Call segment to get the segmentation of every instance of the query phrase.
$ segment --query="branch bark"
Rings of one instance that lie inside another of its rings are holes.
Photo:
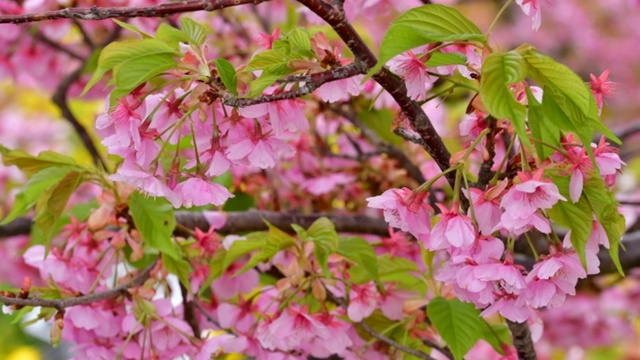
[[[152,271],[156,265],[155,261],[154,263],[137,274],[130,281],[126,283],[105,291],[76,297],[61,299],[47,299],[36,297],[32,297],[24,299],[5,296],[0,296],[0,301],[6,305],[29,306],[38,306],[55,308],[59,311],[64,311],[65,308],[81,305],[114,298],[119,296],[128,294],[127,290],[141,285],[149,278]]]
[[[530,329],[527,323],[518,323],[507,320],[508,326],[512,334],[513,344],[516,349],[518,353],[518,359],[523,360],[537,360],[537,355],[531,339],[531,334]]]
[[[270,0],[198,0],[194,1],[166,2],[155,6],[137,7],[98,7],[94,6],[89,8],[65,8],[60,10],[26,14],[14,15],[6,15],[0,16],[0,24],[18,24],[60,19],[93,20],[100,20],[112,18],[124,18],[147,17],[159,18],[180,13],[200,11],[213,11],[225,8],[248,4],[252,4],[256,5]]]
[[[402,80],[384,67],[380,72],[373,75],[373,79],[377,81],[394,99],[402,111],[424,142],[423,147],[437,163],[441,170],[447,170],[450,166],[449,162],[451,155],[428,117],[419,104],[408,97],[406,87]],[[347,20],[345,16],[344,10],[340,4],[333,4],[320,0],[297,0],[320,17],[333,28],[358,60],[364,63],[367,71],[376,65],[378,60],[371,50]],[[455,173],[446,174],[449,182],[453,187],[455,180]]]

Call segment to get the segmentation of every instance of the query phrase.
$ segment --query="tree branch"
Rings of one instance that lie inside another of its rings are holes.
[[[81,305],[114,298],[119,296],[128,294],[128,289],[142,285],[149,277],[157,263],[155,262],[137,274],[128,282],[108,290],[101,292],[76,297],[61,299],[47,299],[36,297],[32,297],[24,299],[0,295],[0,301],[6,305],[26,306],[30,306],[34,307],[38,306],[55,308],[59,311],[64,311],[65,308]]]
[[[364,330],[370,335],[376,339],[401,351],[414,356],[421,359],[430,360],[436,360],[429,355],[414,349],[405,346],[377,332],[367,324],[364,322],[356,323],[356,325],[359,326]]]
[[[530,330],[528,325],[526,322],[522,323],[518,323],[507,320],[508,326],[512,334],[513,344],[517,351],[519,360],[537,360],[537,355],[534,348]]]
[[[421,171],[407,156],[400,148],[381,139],[377,134],[362,123],[359,119],[353,108],[346,104],[338,105],[329,106],[329,109],[346,119],[359,129],[362,134],[376,147],[398,162],[407,172],[410,176],[420,184],[427,182]]]
[[[352,77],[360,74],[364,74],[364,64],[358,61],[355,61],[350,64],[344,66],[321,72],[307,75],[300,75],[289,78],[291,81],[300,82],[305,82],[305,85],[289,91],[267,95],[260,96],[253,98],[239,98],[227,92],[224,96],[223,103],[228,106],[237,107],[244,107],[252,105],[266,103],[281,100],[288,100],[298,98],[311,93],[324,84],[333,81]]]
[[[404,114],[418,133],[424,142],[424,148],[436,162],[442,171],[450,167],[449,161],[451,156],[444,143],[420,105],[408,97],[406,87],[402,80],[384,67],[382,70],[372,76],[395,100]],[[376,65],[378,60],[350,23],[346,19],[343,8],[338,4],[330,4],[321,0],[297,0],[304,5],[330,25],[345,43],[358,60],[362,61],[366,66],[367,71]],[[456,173],[452,172],[446,175],[449,182],[453,187]]]
[[[147,17],[159,18],[180,13],[199,11],[213,11],[225,8],[248,4],[252,4],[256,5],[270,0],[198,0],[194,1],[166,2],[155,6],[137,7],[98,7],[94,6],[89,8],[65,8],[60,10],[26,14],[14,15],[4,15],[0,16],[0,24],[6,23],[17,24],[27,23],[51,20],[62,19],[93,20],[100,20],[112,18],[124,18]]]

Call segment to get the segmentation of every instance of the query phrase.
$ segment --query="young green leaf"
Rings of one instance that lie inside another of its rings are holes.
[[[10,212],[0,225],[4,225],[18,217],[27,214],[30,209],[34,206],[44,192],[53,188],[70,173],[78,170],[79,168],[72,166],[48,167],[41,170],[30,178],[23,189],[17,194],[12,208]]]
[[[328,264],[328,259],[329,255],[336,253],[338,248],[339,238],[333,223],[327,217],[321,217],[315,221],[306,231],[307,238],[306,241],[312,241],[314,244],[314,255],[321,266],[325,275],[329,275]]]
[[[457,299],[445,299],[441,297],[436,297],[430,301],[427,307],[427,315],[439,333],[446,342],[456,360],[463,359],[464,355],[468,352],[483,335],[485,329],[485,325],[479,315],[479,311],[470,303],[464,303]]]
[[[561,130],[571,131],[579,135],[584,144],[588,147],[595,131],[597,130],[602,132],[613,141],[619,144],[620,140],[612,133],[604,127],[600,121],[595,100],[590,90],[580,77],[566,66],[555,61],[550,57],[540,54],[530,45],[517,50],[524,58],[528,67],[528,74],[544,87],[544,98],[542,104],[548,117],[555,120],[555,116],[562,116],[559,126]],[[552,108],[547,107],[547,99],[552,99]]]
[[[179,50],[157,39],[142,39],[140,40],[131,40],[114,42],[106,46],[100,54],[97,69],[83,91],[82,96],[101,79],[108,71],[113,70],[117,67],[119,72],[124,70],[127,74],[128,63],[131,63],[135,73],[139,73],[143,72],[142,66],[147,61],[152,62],[155,71],[147,72],[147,76],[152,77],[168,69],[169,64],[175,66],[174,57],[180,56]],[[141,77],[135,77],[139,81]],[[159,69],[163,69],[158,73]]]
[[[514,126],[517,134],[521,141],[532,154],[533,150],[527,132],[525,120],[526,114],[526,109],[524,105],[515,100],[514,95],[509,86],[518,83],[525,79],[527,72],[526,64],[522,56],[517,51],[511,51],[506,53],[495,52],[491,54],[486,58],[482,68],[481,88],[480,92],[482,101],[489,113],[497,119],[509,118]]]
[[[136,227],[140,233],[145,245],[171,257],[176,260],[181,259],[179,247],[172,241],[172,235],[176,225],[174,210],[171,204],[165,198],[152,198],[137,192],[129,195],[128,202],[130,212]]]
[[[138,34],[143,38],[153,38],[150,35],[142,31],[142,30],[135,26],[128,23],[126,23],[116,19],[111,20],[124,29]]]
[[[343,237],[339,239],[337,253],[348,259],[353,261],[364,269],[368,278],[378,281],[379,280],[378,267],[378,259],[372,245],[365,240],[359,237]]]
[[[113,68],[113,78],[118,90],[124,94],[127,94],[143,83],[175,67],[176,63],[171,54],[159,54],[151,57],[143,57],[135,59],[119,65]]]
[[[167,254],[163,253],[161,257],[163,265],[168,272],[177,276],[180,282],[186,289],[190,289],[190,281],[189,281],[192,270],[190,263],[186,260],[182,258],[176,259],[172,257]]]
[[[161,41],[169,45],[173,48],[177,50],[179,49],[179,43],[189,43],[190,39],[184,32],[171,26],[166,23],[161,23],[156,32],[156,39]]]
[[[427,67],[434,67],[452,65],[465,65],[467,61],[467,57],[460,53],[449,53],[435,52],[431,54],[429,58],[426,62]]]
[[[230,62],[225,59],[220,58],[215,60],[216,67],[219,75],[223,83],[227,89],[235,95],[237,95],[237,76],[236,71],[234,67]]]
[[[300,50],[304,50],[311,51],[311,44],[310,37],[307,31],[301,28],[295,28],[287,34],[285,38],[291,45],[292,49]]]
[[[15,165],[28,176],[31,176],[45,168],[52,167],[64,167],[73,166],[79,169],[83,168],[78,165],[74,159],[70,157],[51,151],[44,151],[35,156],[27,153],[22,150],[11,150],[0,144],[0,152],[4,165],[8,166]]]
[[[58,227],[57,225],[64,211],[69,199],[73,193],[82,182],[83,178],[83,172],[75,170],[68,173],[53,186],[42,193],[36,205],[36,211],[34,220],[35,226],[39,231],[41,236],[40,241],[47,243],[54,235]]]
[[[201,24],[197,22],[190,18],[182,16],[180,19],[182,30],[187,36],[189,38],[189,42],[195,45],[199,46],[203,45],[206,39],[208,32],[206,28]]]
[[[588,200],[596,216],[597,221],[602,225],[607,235],[609,242],[609,254],[614,264],[621,275],[624,274],[619,258],[619,249],[621,241],[626,229],[625,224],[625,219],[618,210],[619,203],[612,192],[606,189],[604,182],[601,178],[595,176],[590,178],[584,183],[583,194]]]
[[[258,264],[266,261],[270,259],[280,251],[295,245],[296,242],[294,238],[271,224],[265,221],[269,228],[267,236],[266,243],[260,252],[253,254],[249,261],[235,274],[240,274],[249,270]]]
[[[509,346],[512,343],[511,334],[508,327],[504,325],[490,324],[483,320],[484,325],[484,329],[483,327],[481,338],[491,345],[495,351],[501,354],[504,354],[504,350],[503,345]]]
[[[540,140],[534,143],[537,153],[540,159],[543,160],[547,159],[555,150],[547,145],[546,144],[561,148],[560,139],[560,132],[554,121],[551,121],[545,114],[541,105],[533,95],[528,87],[526,89],[528,105],[528,124],[533,138],[538,140]]]
[[[378,63],[368,72],[367,77],[378,71],[393,57],[404,52],[420,46],[436,42],[454,41],[459,40],[486,41],[486,37],[479,28],[457,10],[448,6],[432,4],[414,8],[401,15],[391,24],[382,41],[380,48],[381,49]]]
[[[586,269],[586,258],[585,251],[587,242],[591,234],[592,228],[593,212],[586,197],[582,196],[578,202],[574,203],[570,201],[559,201],[550,209],[546,211],[549,216],[555,223],[571,230],[571,234],[570,238],[572,245],[576,250],[583,265]],[[553,183],[556,184],[561,195],[570,200],[569,185],[570,187],[570,177],[557,175],[553,177]]]

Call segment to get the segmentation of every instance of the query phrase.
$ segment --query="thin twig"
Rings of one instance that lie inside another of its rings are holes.
[[[71,49],[60,44],[50,39],[39,31],[35,31],[32,35],[34,39],[48,46],[54,50],[61,52],[69,56],[74,59],[84,61],[85,57]]]
[[[282,100],[288,100],[301,97],[311,93],[324,84],[330,82],[355,76],[364,73],[364,68],[362,63],[355,61],[350,64],[330,70],[325,71],[299,77],[304,80],[306,84],[290,91],[268,95],[264,95],[253,98],[240,98],[236,97],[230,93],[224,95],[223,104],[234,107],[242,107]]]
[[[55,308],[59,311],[64,311],[65,308],[92,303],[104,300],[115,298],[119,296],[128,294],[128,289],[142,285],[149,277],[157,262],[154,263],[137,274],[128,282],[108,290],[101,292],[75,297],[62,299],[47,299],[36,297],[32,297],[24,299],[5,296],[0,296],[0,302],[6,305],[26,306],[30,306],[34,307],[38,306]]]
[[[385,68],[384,68],[372,76],[394,99],[415,130],[420,136],[424,142],[423,147],[437,163],[441,170],[447,170],[450,166],[449,160],[451,156],[442,139],[432,124],[429,118],[419,104],[408,97],[406,86],[403,80]],[[374,67],[378,61],[374,54],[346,18],[343,7],[339,4],[332,4],[319,0],[297,0],[321,18],[332,27],[359,61],[363,62],[368,70]],[[455,172],[447,173],[447,179],[453,187],[455,180]]]
[[[426,180],[421,171],[404,152],[403,150],[381,139],[377,134],[362,123],[357,116],[354,110],[350,104],[343,104],[330,106],[329,109],[346,119],[359,129],[362,134],[377,148],[398,162],[407,172],[410,176],[420,184],[424,183]]]
[[[138,17],[159,18],[180,13],[200,11],[213,11],[225,8],[248,4],[252,4],[256,5],[270,0],[199,0],[196,1],[166,2],[155,6],[137,7],[98,7],[94,6],[87,8],[65,8],[60,10],[16,15],[4,15],[0,16],[0,24],[5,23],[19,24],[51,20],[62,19],[93,20],[100,20],[112,18],[134,18]]]
[[[81,77],[84,69],[85,63],[83,62],[80,66],[61,81],[52,98],[52,100],[59,108],[63,117],[71,124],[84,146],[90,154],[95,164],[101,166],[106,170],[106,162],[102,157],[87,130],[79,121],[70,109],[67,98],[71,85]]]
[[[375,338],[401,351],[414,356],[421,359],[430,360],[436,360],[425,353],[413,349],[399,343],[377,332],[367,324],[365,322],[361,322],[356,324],[358,325],[370,335]]]

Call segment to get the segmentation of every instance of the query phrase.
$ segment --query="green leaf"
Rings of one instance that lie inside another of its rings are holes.
[[[266,244],[268,236],[268,232],[255,232],[257,233],[252,233],[246,236],[246,240],[238,240],[233,242],[233,243],[227,252],[222,263],[222,271],[226,270],[234,261],[243,256],[253,251],[259,250],[263,248]]]
[[[215,60],[216,67],[219,75],[223,83],[227,89],[235,95],[237,95],[237,77],[236,70],[230,62],[225,59],[220,58]]]
[[[465,65],[467,61],[467,57],[460,53],[449,53],[433,52],[430,56],[426,63],[427,67],[434,67],[452,65]]]
[[[400,146],[405,141],[400,137],[391,132],[393,120],[395,116],[394,111],[388,109],[376,110],[370,109],[372,110],[363,110],[359,112],[359,117],[363,124],[374,131],[380,138],[392,144]]]
[[[286,52],[286,49],[274,50],[272,49],[259,53],[252,58],[245,69],[245,71],[251,71],[262,70],[271,75],[286,75],[294,71],[287,66],[290,59]]]
[[[323,269],[325,276],[329,276],[328,261],[329,255],[336,253],[338,249],[339,238],[334,225],[327,217],[321,217],[315,221],[306,231],[307,238],[306,241],[310,241],[314,243],[314,254],[316,259]]]
[[[160,197],[152,198],[136,192],[130,195],[128,199],[128,203],[131,215],[137,228],[141,235],[145,245],[171,257],[175,260],[179,260],[181,258],[177,244],[173,242],[172,237],[176,224],[173,206],[165,199]]]
[[[69,166],[61,167],[47,167],[40,171],[30,178],[23,189],[17,194],[12,208],[10,212],[0,225],[4,225],[13,220],[28,213],[29,209],[33,207],[42,195],[42,194],[56,185],[70,173],[78,169],[77,167]]]
[[[267,236],[266,243],[261,251],[252,255],[248,262],[235,275],[243,273],[254,267],[258,264],[269,260],[279,252],[292,246],[295,244],[295,239],[281,230],[266,221],[265,222],[269,228]]]
[[[398,17],[390,26],[383,39],[380,47],[381,51],[378,63],[370,70],[367,76],[377,72],[393,57],[404,52],[420,46],[436,42],[466,40],[486,42],[486,37],[477,26],[470,21],[456,9],[442,5],[431,4],[411,9]]]
[[[127,64],[131,62],[135,73],[143,73],[142,68],[143,64],[147,61],[152,64],[155,71],[147,71],[148,76],[155,76],[158,69],[162,67],[163,71],[167,70],[166,66],[171,62],[175,66],[174,57],[180,56],[179,51],[175,48],[166,43],[156,39],[143,39],[139,40],[131,40],[114,42],[108,45],[102,50],[98,62],[98,67],[81,95],[83,95],[93,86],[109,71],[117,67],[119,71],[123,71],[128,74]]]
[[[618,208],[619,204],[612,192],[606,189],[604,182],[601,178],[595,176],[590,178],[584,183],[583,194],[588,200],[595,214],[598,221],[603,227],[607,235],[609,242],[609,253],[612,260],[620,274],[624,274],[619,258],[619,248],[621,241],[626,229],[625,224],[625,218],[619,213]]]
[[[142,31],[142,30],[135,26],[121,21],[116,19],[111,20],[124,29],[138,34],[143,38],[153,38],[150,35]]]
[[[620,144],[620,140],[601,124],[595,100],[589,88],[578,75],[566,66],[555,61],[550,57],[540,54],[532,46],[524,46],[517,50],[523,55],[528,67],[528,74],[544,87],[544,95],[542,105],[548,117],[555,120],[555,116],[562,114],[562,119],[557,123],[561,130],[572,131],[578,135],[590,152],[590,143],[595,130],[601,131],[614,142]],[[546,106],[547,99],[552,99],[551,107]]]
[[[165,268],[168,272],[177,276],[183,286],[187,289],[191,289],[190,281],[189,281],[192,270],[190,263],[186,260],[182,258],[176,259],[166,254],[162,254],[162,262]]]
[[[187,36],[189,38],[189,42],[198,46],[203,45],[206,39],[208,32],[204,26],[190,18],[182,16],[180,19],[182,30]]]
[[[522,56],[516,50],[505,53],[496,52],[491,54],[486,58],[482,68],[481,88],[480,92],[482,101],[489,113],[497,119],[509,118],[514,126],[517,134],[521,141],[530,152],[533,153],[533,149],[527,133],[525,121],[526,109],[524,105],[515,100],[513,93],[509,87],[509,85],[515,84],[524,80],[526,76],[526,64]]]
[[[430,301],[427,307],[427,313],[429,318],[442,337],[446,342],[456,360],[463,359],[464,355],[469,351],[482,336],[485,326],[479,315],[479,311],[471,303],[464,303],[457,299],[445,299],[441,297],[436,297]]]
[[[511,334],[507,326],[503,325],[491,324],[488,323],[484,320],[482,320],[484,326],[482,330],[481,338],[491,345],[495,351],[501,354],[504,354],[504,350],[503,345],[511,346]]]
[[[307,31],[301,28],[295,28],[287,34],[286,39],[291,45],[292,49],[303,50],[311,51],[311,46],[310,37]]]
[[[578,202],[574,203],[570,201],[558,201],[551,209],[547,210],[547,214],[555,223],[571,230],[571,235],[570,237],[572,245],[576,250],[583,265],[586,269],[586,258],[585,251],[587,242],[591,234],[593,217],[592,210],[586,197],[582,196]],[[569,188],[570,180],[569,176],[562,176],[558,175],[553,177],[553,181],[557,186],[561,195],[570,200]]]
[[[388,254],[377,257],[377,273],[380,280],[397,280],[395,275],[418,272],[418,268],[416,264],[410,260],[398,257],[393,257]],[[356,266],[350,269],[349,271],[351,279],[354,283],[359,284],[376,279],[369,263],[361,266]]]
[[[250,83],[250,91],[247,96],[249,98],[257,96],[262,94],[265,89],[273,84],[279,79],[281,79],[285,75],[275,74],[265,74],[263,73],[258,79],[254,80]]]
[[[526,89],[528,104],[528,122],[532,137],[540,141],[534,143],[538,155],[541,161],[546,159],[556,151],[545,144],[553,145],[559,148],[561,147],[560,140],[560,132],[554,121],[551,121],[545,114],[540,103],[535,99],[528,86]]]
[[[113,76],[115,84],[120,92],[127,94],[143,83],[175,67],[176,63],[172,54],[158,54],[153,56],[137,58],[117,66],[113,69]]]
[[[161,41],[166,43],[176,50],[180,49],[179,48],[179,43],[188,43],[190,39],[184,32],[171,26],[166,23],[161,23],[156,33],[156,38]]]
[[[34,220],[35,227],[37,228],[41,236],[40,240],[46,243],[55,235],[55,231],[58,229],[57,225],[63,214],[69,199],[73,193],[82,182],[83,177],[83,173],[79,171],[72,171],[68,173],[53,186],[40,195]]]
[[[378,259],[372,245],[365,240],[359,237],[342,237],[339,241],[337,251],[337,253],[348,259],[352,260],[363,269],[366,271],[366,275],[370,278],[377,281],[379,280],[378,265]]]
[[[243,192],[235,191],[233,197],[226,201],[223,207],[223,211],[245,211],[256,207],[256,203],[254,197],[251,196]]]
[[[9,166],[14,165],[27,175],[30,176],[48,167],[59,167],[76,166],[77,168],[81,168],[73,158],[51,151],[44,151],[35,156],[27,153],[21,150],[11,150],[0,144],[0,152],[4,165]]]

